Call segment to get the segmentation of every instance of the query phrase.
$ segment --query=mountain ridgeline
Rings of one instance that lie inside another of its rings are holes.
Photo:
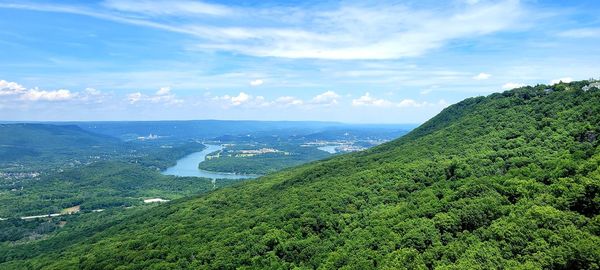
[[[177,200],[133,215],[121,223],[100,230],[92,236],[65,243],[31,243],[0,249],[0,268],[91,269],[317,269],[599,269],[600,258],[600,89],[581,90],[588,81],[524,87],[484,97],[470,98],[447,108],[438,115],[402,138],[362,152],[344,155],[286,170],[199,196]]]
[[[94,152],[110,152],[115,150],[121,142],[117,138],[97,134],[86,131],[75,125],[57,125],[35,124],[23,123],[25,124],[0,124],[0,162],[10,162],[51,159],[62,159],[73,156],[77,153],[83,153],[87,154],[92,151],[88,149],[98,149]]]

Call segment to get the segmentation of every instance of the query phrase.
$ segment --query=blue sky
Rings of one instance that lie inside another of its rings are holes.
[[[330,2],[324,1],[141,1],[119,0],[95,1],[0,1],[0,120],[144,120],[199,119],[318,120],[371,123],[419,123],[425,121],[449,105],[471,96],[485,95],[526,84],[550,83],[557,80],[579,80],[600,76],[600,1],[494,1],[476,0],[436,1],[365,1]]]

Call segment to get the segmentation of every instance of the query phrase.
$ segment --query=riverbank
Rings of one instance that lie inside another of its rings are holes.
[[[199,164],[205,161],[207,155],[223,149],[223,146],[219,145],[205,144],[206,148],[204,150],[190,154],[178,160],[175,166],[168,168],[161,173],[164,175],[172,175],[186,177],[202,177],[212,179],[250,179],[259,177],[261,175],[255,175],[239,174],[224,172],[219,172],[204,170],[198,168]]]

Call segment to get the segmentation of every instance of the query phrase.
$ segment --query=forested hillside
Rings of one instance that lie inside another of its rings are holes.
[[[46,162],[61,159],[70,158],[74,156],[108,153],[115,151],[121,142],[118,139],[104,135],[96,134],[86,131],[74,125],[23,124],[0,124],[0,163],[5,162],[38,161],[45,159]]]
[[[70,268],[93,269],[291,269],[372,269],[599,269],[600,262],[600,89],[581,90],[587,81],[549,86],[525,87],[484,97],[471,98],[449,107],[429,121],[402,138],[362,152],[340,156],[294,168],[195,197],[176,201],[139,213],[94,235],[66,245],[53,246],[43,242],[0,247],[0,269],[66,269]]]
[[[80,206],[83,211],[125,206],[126,207],[143,204],[143,198],[161,197],[167,199],[173,199],[209,191],[228,182],[221,179],[217,184],[206,178],[165,176],[155,170],[136,164],[121,162],[98,162],[90,165],[67,170],[63,172],[25,181],[19,185],[25,188],[10,191],[8,184],[0,185],[0,217],[5,218],[58,213],[67,207]]]

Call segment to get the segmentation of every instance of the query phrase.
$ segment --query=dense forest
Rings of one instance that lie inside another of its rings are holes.
[[[118,139],[111,137],[92,133],[84,130],[74,125],[21,124],[0,124],[0,165],[6,163],[27,165],[27,167],[42,167],[48,163],[59,163],[73,162],[76,158],[83,162],[87,161],[96,157],[110,155],[122,150],[123,147]]]
[[[206,147],[199,142],[184,140],[169,143],[169,147],[165,148],[155,142],[123,142],[115,138],[91,133],[73,125],[27,124],[2,124],[0,128],[0,173],[7,172],[4,176],[0,175],[0,218],[9,218],[60,213],[63,209],[76,206],[86,211],[116,207],[125,207],[143,204],[143,198],[156,197],[173,199],[209,191],[228,182],[213,183],[211,179],[167,176],[161,175],[159,171],[175,164],[176,160],[190,153],[202,150]],[[25,177],[11,177],[15,171],[31,172]],[[4,224],[0,224],[0,229],[5,229]]]
[[[106,225],[94,225],[93,234],[79,234],[18,245],[0,244],[0,268],[7,269],[273,269],[432,269],[599,269],[600,262],[600,89],[581,90],[588,81],[524,87],[484,97],[470,98],[444,109],[441,113],[402,138],[362,152],[337,156],[217,190],[208,194],[182,199],[133,214],[125,219]]]
[[[265,146],[274,148],[282,152],[272,153],[267,153],[254,156],[242,157],[226,156],[227,154],[232,153],[231,149],[237,149],[234,147],[227,147],[221,157],[206,160],[200,163],[198,167],[203,170],[225,172],[243,174],[251,174],[260,175],[270,173],[294,166],[329,157],[329,153],[319,150],[314,147],[302,147],[296,144],[284,143],[273,143]],[[240,149],[245,149],[241,145]]]
[[[144,198],[160,197],[166,199],[175,199],[211,190],[215,187],[211,179],[192,177],[179,177],[162,175],[158,171],[135,164],[120,162],[98,162],[93,164],[30,180],[20,184],[26,188],[3,193],[0,197],[0,217],[4,218],[57,213],[66,208],[78,205],[85,211],[115,207],[139,205],[143,203]],[[224,184],[224,180],[218,181],[219,185]]]

